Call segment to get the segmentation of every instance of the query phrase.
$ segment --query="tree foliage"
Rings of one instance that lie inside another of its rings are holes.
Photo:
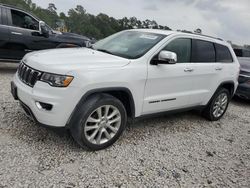
[[[161,29],[170,30],[170,28],[166,26],[158,25],[156,21],[147,19],[143,21],[139,20],[135,17],[131,17],[129,18],[125,17],[121,19],[116,19],[105,14],[101,13],[97,15],[88,14],[82,5],[78,5],[74,8],[69,9],[68,15],[62,12],[58,14],[56,6],[54,3],[49,3],[47,10],[38,6],[30,0],[0,0],[0,3],[9,4],[24,9],[29,12],[38,17],[49,25],[53,28],[57,28],[59,23],[64,23],[69,31],[98,39],[100,39],[122,30],[136,28],[146,28]]]

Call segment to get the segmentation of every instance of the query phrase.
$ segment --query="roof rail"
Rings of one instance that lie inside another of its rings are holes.
[[[207,37],[215,39],[222,41],[225,41],[223,39],[211,36],[207,35],[204,35],[199,33],[195,33],[190,31],[182,30],[178,30],[179,32],[191,34],[201,36]]]

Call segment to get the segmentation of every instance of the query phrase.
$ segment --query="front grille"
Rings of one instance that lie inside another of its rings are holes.
[[[39,80],[42,74],[42,72],[36,70],[28,66],[22,62],[21,62],[18,69],[18,75],[21,81],[27,85],[31,87],[35,87],[34,86],[37,80]]]

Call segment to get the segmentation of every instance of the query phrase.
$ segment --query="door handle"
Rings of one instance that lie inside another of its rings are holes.
[[[224,68],[220,67],[216,67],[215,69],[216,71],[220,71]]]
[[[11,32],[11,34],[16,35],[24,35],[22,33],[16,32]]]
[[[193,72],[195,70],[192,68],[186,68],[185,67],[184,72]]]

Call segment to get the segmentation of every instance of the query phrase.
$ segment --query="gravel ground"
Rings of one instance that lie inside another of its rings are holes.
[[[40,127],[26,118],[18,104],[11,98],[9,83],[15,71],[16,65],[6,64],[0,66],[0,187],[234,187],[250,187],[250,102],[234,99],[223,119],[217,122],[208,122],[194,112],[190,112],[144,120],[135,123],[133,127],[128,128],[120,140],[113,146],[105,150],[94,152],[87,152],[78,147],[65,130],[53,130]]]

